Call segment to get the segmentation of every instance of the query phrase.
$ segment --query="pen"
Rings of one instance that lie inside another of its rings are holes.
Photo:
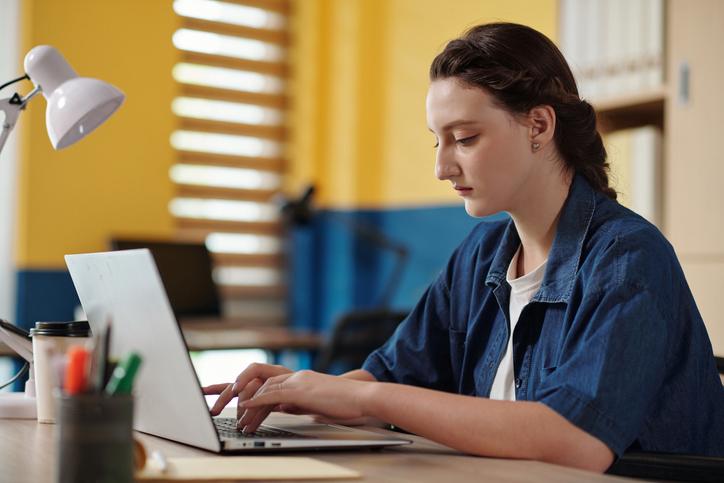
[[[109,379],[111,372],[109,369],[109,355],[110,343],[112,320],[109,315],[106,325],[105,330],[102,337],[101,346],[97,349],[99,353],[97,359],[99,363],[96,383],[98,392],[102,392],[105,385]]]
[[[88,388],[90,392],[95,392],[99,391],[98,380],[98,376],[101,364],[100,365],[100,360],[102,337],[99,331],[92,331],[91,335],[92,337],[92,345],[90,353],[88,384]]]
[[[74,395],[84,392],[87,388],[87,383],[89,356],[89,352],[85,348],[78,346],[74,346],[69,349],[67,355],[68,359],[65,376],[64,387],[65,392],[69,395]]]
[[[139,367],[141,363],[141,356],[132,351],[125,360],[118,364],[114,370],[108,383],[105,389],[106,394],[111,395],[130,394],[132,390],[134,380]]]

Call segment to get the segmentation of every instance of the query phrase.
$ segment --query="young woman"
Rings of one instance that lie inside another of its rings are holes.
[[[616,194],[608,185],[606,153],[597,129],[594,109],[579,97],[572,73],[557,47],[538,31],[517,24],[498,23],[478,26],[447,45],[431,64],[427,108],[428,125],[436,139],[436,174],[463,197],[467,213],[478,218],[505,210],[511,220],[481,222],[453,254],[448,264],[388,342],[369,356],[362,368],[338,377],[307,371],[293,372],[281,366],[253,365],[242,372],[235,382],[205,387],[206,394],[221,394],[211,413],[216,414],[234,397],[238,398],[239,428],[252,433],[272,410],[314,414],[342,422],[372,417],[468,453],[497,457],[534,459],[602,472],[627,449],[724,456],[724,390],[718,376],[708,335],[672,248],[655,226],[615,202]]]

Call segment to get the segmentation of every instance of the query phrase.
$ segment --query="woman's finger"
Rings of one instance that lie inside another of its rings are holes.
[[[237,421],[237,428],[240,430],[244,429],[251,421],[255,419],[259,412],[260,412],[265,408],[261,407],[256,407],[258,408],[243,409],[243,412],[241,416]]]
[[[257,378],[264,380],[284,374],[292,373],[292,371],[282,366],[257,363],[252,363],[243,371],[239,375],[236,380],[235,385],[236,392],[240,392],[248,383]]]
[[[264,380],[276,376],[292,372],[283,366],[275,366],[266,364],[254,363],[249,366],[237,376],[236,381],[223,390],[211,410],[212,415],[218,415],[225,406],[240,392],[244,389],[249,382],[257,378]]]
[[[273,405],[272,405],[261,408],[255,415],[248,424],[247,424],[242,428],[245,434],[254,433],[262,423],[269,415],[274,407]]]
[[[220,394],[228,386],[232,383],[220,383],[218,384],[213,384],[208,386],[202,387],[203,394],[208,395]]]
[[[242,400],[238,401],[237,414],[242,414],[237,421],[237,427],[242,429],[258,416],[258,415],[264,408],[249,408],[243,405],[248,399],[246,401]],[[254,398],[268,391],[272,388],[277,387],[292,375],[294,374],[292,372],[269,378],[255,391]]]
[[[212,416],[217,416],[235,395],[233,391],[233,384],[228,384],[226,388],[223,390],[213,406],[210,411]]]
[[[266,381],[260,378],[256,378],[251,381],[243,388],[238,393],[238,397],[240,401],[249,399],[255,395],[263,385]]]
[[[266,391],[257,393],[257,395],[250,399],[241,403],[241,407],[247,410],[269,405],[274,406],[280,404],[291,404],[295,402],[292,393],[288,390],[284,390],[281,383],[272,386]]]
[[[259,389],[263,384],[263,380],[256,378],[249,382],[238,395],[237,404],[237,420],[241,418],[245,410],[240,405],[243,401],[247,400],[253,396]]]
[[[309,414],[309,412],[304,410],[301,408],[293,404],[280,404],[273,410],[290,414],[299,415]]]

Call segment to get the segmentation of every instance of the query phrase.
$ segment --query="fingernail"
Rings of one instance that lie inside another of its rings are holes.
[[[231,392],[235,394],[237,393],[237,384],[239,384],[235,382],[232,386]]]

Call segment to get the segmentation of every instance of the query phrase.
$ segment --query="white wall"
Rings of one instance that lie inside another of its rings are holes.
[[[22,116],[0,155],[0,317],[13,321],[15,314],[15,281],[14,240],[16,209],[17,164],[17,150],[18,130],[22,123]],[[19,47],[20,41],[19,20],[20,0],[0,0],[0,60],[0,85],[22,74],[19,63]],[[0,91],[0,98],[10,97],[15,91],[16,84]],[[22,89],[21,94],[25,94],[29,85],[25,82],[16,86]],[[0,112],[0,122],[4,122],[4,114]]]

